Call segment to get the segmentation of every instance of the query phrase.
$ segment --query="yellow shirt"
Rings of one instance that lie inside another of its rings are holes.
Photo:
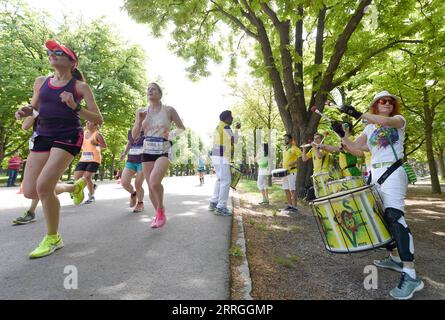
[[[313,170],[314,174],[324,172],[329,172],[330,170],[329,166],[330,166],[331,155],[321,150],[319,151],[323,154],[323,158],[318,158],[312,148],[307,154],[307,156],[312,158],[313,160]]]
[[[291,168],[290,163],[297,161],[297,159],[301,156],[302,152],[301,151],[297,146],[294,145],[289,148],[285,149],[283,152],[283,167],[289,171],[290,173],[297,172],[297,165],[295,164]]]
[[[222,121],[221,121],[214,132],[213,137],[213,143],[212,156],[223,157],[230,162],[233,160],[234,150],[235,137],[229,125]]]

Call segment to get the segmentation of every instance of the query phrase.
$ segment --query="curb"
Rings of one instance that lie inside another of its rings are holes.
[[[236,221],[238,228],[238,232],[236,244],[242,249],[243,256],[241,265],[236,267],[243,280],[243,294],[244,300],[254,300],[250,294],[252,290],[252,283],[250,275],[249,267],[247,259],[246,246],[245,235],[243,226],[242,213],[238,210],[234,211],[234,220]],[[232,195],[232,207],[235,208],[240,209],[240,203],[239,196],[238,192],[234,191]]]

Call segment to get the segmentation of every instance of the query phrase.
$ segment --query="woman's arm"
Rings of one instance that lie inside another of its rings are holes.
[[[363,151],[361,150],[356,149],[352,149],[345,145],[344,144],[344,149],[351,154],[357,157],[363,157],[365,156]]]
[[[183,132],[185,131],[185,127],[176,110],[172,107],[170,107],[170,113],[171,121],[175,123],[177,128],[169,133],[168,138],[168,140],[172,140]]]
[[[132,133],[132,139],[136,141],[139,137],[141,133],[142,127],[142,123],[145,118],[146,118],[147,114],[147,113],[145,108],[142,108],[136,111],[135,120],[132,130],[131,135]]]
[[[97,133],[96,136],[96,141],[101,148],[103,149],[107,148],[107,145],[105,140],[103,136],[101,135],[103,134]]]
[[[91,122],[101,125],[103,124],[103,118],[101,113],[96,103],[93,93],[91,89],[87,84],[83,82],[77,81],[76,84],[78,92],[82,96],[86,103],[87,107],[86,109],[81,109],[79,112],[79,116]],[[70,101],[69,107],[76,109],[77,105],[74,100]],[[74,102],[74,107],[73,105]]]
[[[131,141],[128,141],[125,149],[122,153],[120,157],[120,161],[123,161],[129,150],[131,145],[130,142]]]
[[[341,139],[341,141],[347,148],[351,149],[362,150],[366,150],[367,148],[367,136],[363,133],[353,141],[349,139],[351,138],[345,136],[345,137]]]
[[[27,130],[33,127],[35,121],[35,117],[31,116],[29,117],[27,117],[22,124],[22,128],[23,130]]]
[[[405,124],[404,120],[400,117],[395,116],[389,117],[372,114],[366,113],[362,114],[362,119],[364,119],[368,121],[368,123],[373,124],[378,124],[384,126],[395,128],[399,129],[403,127]]]
[[[31,101],[31,102],[28,106],[20,108],[15,114],[16,119],[18,120],[24,117],[29,117],[33,115],[33,110],[38,110],[39,98],[40,89],[47,78],[43,76],[36,78],[34,83],[33,90],[33,95]]]

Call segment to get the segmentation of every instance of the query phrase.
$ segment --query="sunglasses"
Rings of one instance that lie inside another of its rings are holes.
[[[69,57],[64,51],[60,50],[56,50],[52,51],[53,50],[47,50],[47,52],[48,56],[52,55],[59,56],[65,56]]]
[[[395,101],[392,99],[379,99],[378,102],[379,104],[384,105],[387,103],[388,103],[394,106],[395,105]]]

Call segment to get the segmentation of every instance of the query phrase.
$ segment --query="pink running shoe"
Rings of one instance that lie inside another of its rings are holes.
[[[151,223],[151,228],[156,228],[157,222],[158,214],[156,214]]]
[[[156,219],[155,228],[160,228],[164,226],[166,222],[165,209],[165,208],[161,209],[158,209],[157,212]]]

